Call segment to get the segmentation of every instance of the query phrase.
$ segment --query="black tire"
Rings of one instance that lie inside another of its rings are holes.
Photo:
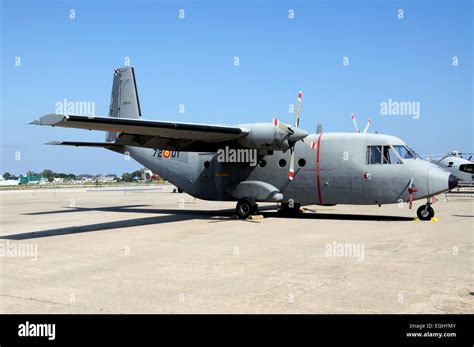
[[[417,215],[420,220],[428,221],[432,218],[434,217],[435,213],[434,214],[434,210],[430,205],[426,210],[426,205],[421,205],[417,210]]]
[[[258,204],[253,201],[252,209],[252,213],[250,214],[257,214],[258,212]]]
[[[178,193],[183,193],[183,190],[180,188],[178,188],[177,192],[178,190]]]
[[[253,199],[245,198],[243,198],[238,201],[236,208],[237,215],[242,219],[246,219],[247,218],[251,215],[257,212],[257,205]]]

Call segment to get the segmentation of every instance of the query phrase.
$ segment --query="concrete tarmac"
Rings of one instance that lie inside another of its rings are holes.
[[[172,193],[169,184],[150,188],[130,188],[32,190],[0,192],[1,208],[0,252],[0,313],[474,313],[473,256],[473,198],[445,198],[442,194],[434,206],[438,222],[415,222],[416,209],[423,201],[415,202],[412,211],[406,205],[366,206],[340,205],[331,207],[307,206],[309,210],[298,218],[282,217],[275,212],[276,205],[261,204],[263,219],[242,221],[232,219],[235,203],[196,200],[185,194]]]

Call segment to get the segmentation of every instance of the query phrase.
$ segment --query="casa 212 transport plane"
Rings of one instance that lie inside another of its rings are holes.
[[[438,166],[423,160],[400,139],[394,136],[367,133],[367,127],[363,132],[349,133],[323,133],[321,128],[313,135],[298,127],[302,93],[298,92],[298,101],[294,115],[294,125],[288,125],[275,119],[271,122],[246,124],[231,126],[157,121],[142,119],[134,69],[128,66],[114,71],[109,117],[53,114],[46,115],[32,122],[38,125],[106,131],[106,141],[100,142],[57,141],[48,144],[103,148],[127,155],[175,185],[181,190],[199,199],[219,201],[237,201],[236,212],[242,219],[257,212],[259,202],[278,202],[282,210],[292,212],[299,210],[299,206],[314,204],[326,206],[340,204],[377,205],[409,202],[410,209],[413,200],[426,199],[427,203],[417,210],[419,220],[430,220],[434,215],[431,198],[437,194],[453,189],[459,183],[456,177]]]

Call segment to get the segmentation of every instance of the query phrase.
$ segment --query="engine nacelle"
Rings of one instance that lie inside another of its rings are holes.
[[[256,123],[252,124],[239,125],[248,131],[248,134],[244,137],[237,139],[237,140],[242,146],[255,149],[278,150],[287,151],[290,147],[288,140],[289,138],[289,134],[285,132],[278,127],[270,123]]]

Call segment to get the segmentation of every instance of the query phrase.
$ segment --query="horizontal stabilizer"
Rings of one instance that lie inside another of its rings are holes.
[[[52,141],[45,144],[50,145],[63,145],[81,147],[121,147],[123,146],[117,144],[105,142],[90,142],[70,141]]]
[[[119,152],[122,152],[123,146],[118,144],[107,142],[91,142],[71,141],[53,141],[45,143],[48,145],[62,145],[66,146],[85,147],[104,148],[112,150]]]

